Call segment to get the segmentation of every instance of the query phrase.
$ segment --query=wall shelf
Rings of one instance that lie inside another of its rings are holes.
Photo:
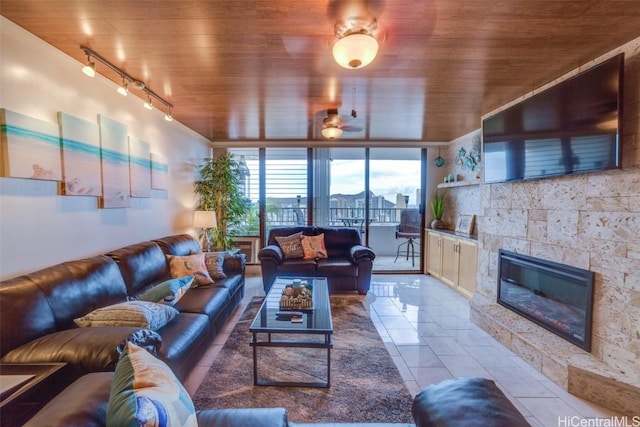
[[[478,185],[480,184],[480,180],[470,180],[466,181],[462,180],[464,181],[459,181],[447,183],[441,183],[437,185],[437,188],[447,188],[456,187],[469,186]]]

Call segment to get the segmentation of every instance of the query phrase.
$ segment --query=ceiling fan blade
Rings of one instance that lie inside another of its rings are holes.
[[[355,125],[344,125],[340,128],[344,131],[347,132],[360,132],[364,130],[364,127]]]

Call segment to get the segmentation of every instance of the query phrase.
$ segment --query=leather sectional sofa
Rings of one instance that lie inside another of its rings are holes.
[[[375,255],[371,249],[362,245],[359,229],[342,227],[328,228],[308,226],[299,226],[295,227],[277,227],[270,230],[266,246],[258,254],[261,266],[264,290],[268,292],[277,276],[318,277],[327,277],[330,292],[356,291],[362,295],[366,294],[370,287],[372,267]],[[324,242],[328,257],[316,259],[305,259],[301,258],[285,259],[283,252],[276,239],[278,237],[286,237],[300,232],[306,236],[317,236],[324,233]]]
[[[154,347],[160,359],[167,363],[179,379],[183,381],[244,297],[245,272],[245,258],[242,254],[226,257],[223,265],[227,278],[217,279],[213,285],[191,289],[173,306],[180,312],[169,323],[154,332],[126,326],[89,327],[79,328],[73,321],[98,308],[135,299],[147,290],[171,277],[166,254],[182,256],[202,252],[198,241],[188,234],[171,236],[124,247],[99,256],[67,262],[1,282],[0,287],[0,363],[66,362],[63,387],[81,376],[93,372],[113,371],[118,360],[118,345],[127,340],[134,340],[138,345]]]

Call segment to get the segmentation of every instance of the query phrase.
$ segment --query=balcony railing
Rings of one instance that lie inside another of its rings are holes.
[[[285,207],[267,212],[266,217],[266,221],[271,227],[276,226],[306,225],[307,219],[307,208],[293,208]],[[329,213],[329,226],[336,226],[357,225],[358,220],[362,223],[365,217],[365,208],[330,208]],[[369,219],[370,225],[397,225],[400,221],[400,214],[405,208],[371,208],[369,211]]]

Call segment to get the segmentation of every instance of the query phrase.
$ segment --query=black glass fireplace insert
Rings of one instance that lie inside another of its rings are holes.
[[[500,249],[499,254],[498,303],[508,308],[585,350],[590,351],[591,341],[593,289],[594,273],[587,270],[519,254]]]

